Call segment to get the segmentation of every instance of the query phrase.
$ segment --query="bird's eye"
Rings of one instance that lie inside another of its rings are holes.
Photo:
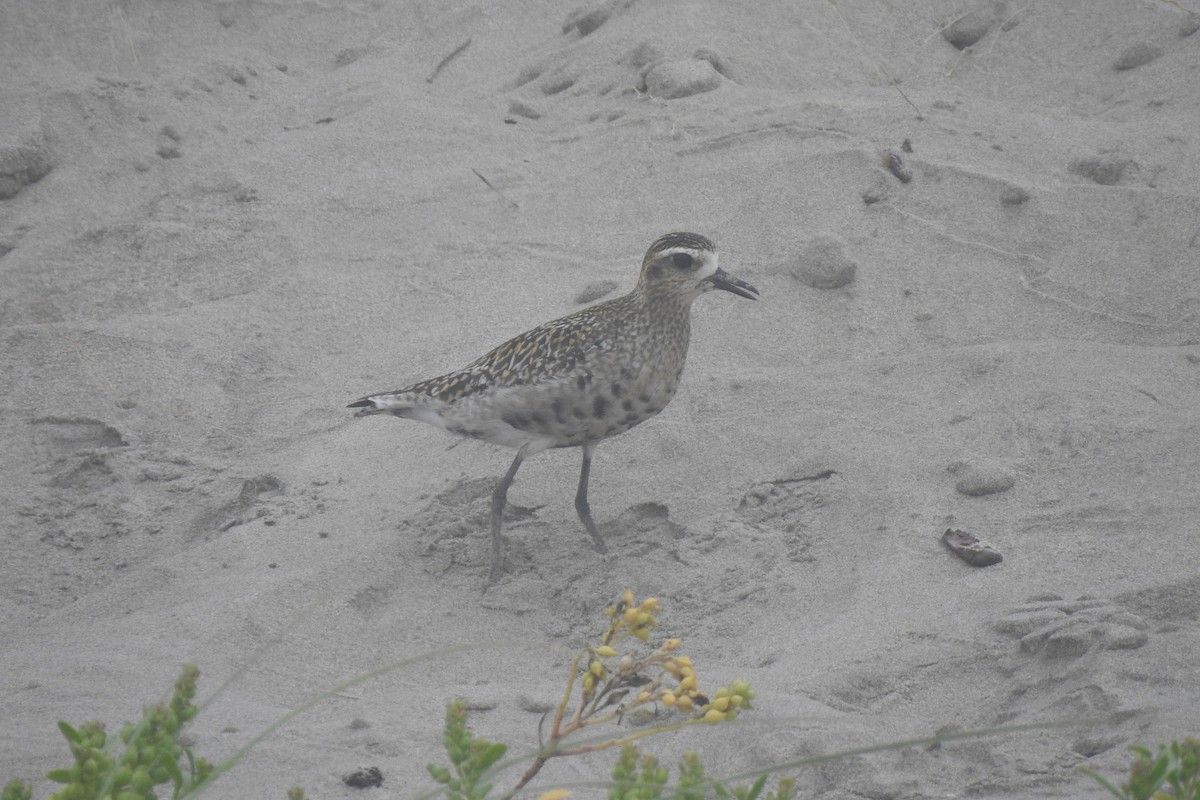
[[[693,266],[694,260],[690,254],[684,253],[674,253],[672,257],[673,264],[680,269],[688,269]]]

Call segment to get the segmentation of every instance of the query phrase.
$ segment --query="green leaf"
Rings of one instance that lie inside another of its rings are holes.
[[[507,750],[507,746],[502,743],[496,743],[487,748],[481,755],[479,759],[479,767],[480,771],[485,770],[502,757],[503,757]]]
[[[184,784],[184,780],[177,761],[173,758],[164,756],[161,760],[162,765],[166,770],[175,787],[177,793]]]
[[[82,741],[82,736],[77,730],[68,723],[64,721],[58,721],[58,727],[68,741],[75,744],[80,744]]]
[[[12,779],[0,792],[0,800],[31,800],[32,796],[32,787],[27,782],[17,779]]]
[[[759,777],[752,785],[746,797],[746,800],[756,800],[765,785],[767,774],[763,773]]]
[[[770,796],[777,800],[791,800],[795,792],[795,779],[790,777],[781,777],[778,782],[776,792]]]
[[[72,780],[69,770],[65,769],[57,769],[48,772],[46,776],[48,780],[58,783],[66,784],[71,782]]]
[[[1152,790],[1156,790],[1162,783],[1170,766],[1170,761],[1165,754],[1158,758],[1153,767],[1146,780],[1146,787]]]

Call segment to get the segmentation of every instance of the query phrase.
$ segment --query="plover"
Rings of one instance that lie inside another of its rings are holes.
[[[607,550],[589,509],[587,493],[592,456],[599,442],[626,431],[661,412],[675,394],[688,350],[691,303],[701,294],[716,288],[755,300],[758,290],[719,268],[716,247],[708,238],[694,233],[678,232],[661,236],[645,253],[637,286],[625,296],[590,306],[516,336],[462,369],[391,391],[371,394],[349,404],[359,415],[390,414],[435,425],[453,433],[517,449],[513,462],[493,492],[491,507],[492,558],[488,582],[495,582],[503,572],[504,560],[501,520],[509,488],[524,459],[549,448],[582,447],[582,464],[574,503],[579,517],[599,552]]]

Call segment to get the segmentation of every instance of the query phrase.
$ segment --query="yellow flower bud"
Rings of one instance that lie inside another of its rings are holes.
[[[563,800],[571,794],[570,791],[561,789],[556,789],[545,792],[538,797],[538,800]]]
[[[618,664],[618,670],[623,673],[631,671],[634,665],[634,661],[631,655],[627,654],[621,658]]]
[[[710,703],[710,710],[714,709],[720,712],[726,712],[730,705],[730,698],[726,697],[721,697]]]
[[[651,692],[644,690],[636,697],[636,702],[640,704],[641,703],[649,702],[651,700],[652,696]]]
[[[589,672],[597,678],[602,677],[604,670],[603,663],[597,660],[592,660],[589,666]]]
[[[626,609],[623,618],[625,622],[632,623],[636,621],[640,612],[638,607],[631,607]]]
[[[662,645],[662,649],[669,652],[673,651],[679,647],[682,640],[679,638],[672,638],[674,639],[669,639]]]
[[[652,597],[644,600],[641,605],[644,610],[650,613],[652,613],[658,609],[659,605],[659,599]]]
[[[713,709],[711,709],[705,713],[703,718],[705,722],[714,723],[723,721],[726,717],[726,713]]]
[[[586,695],[592,693],[595,683],[595,677],[589,672],[584,675],[582,682],[583,689]]]
[[[669,707],[676,705],[677,699],[675,695],[670,691],[666,691],[661,695],[660,699],[663,703],[665,705]]]
[[[623,602],[627,605],[633,605],[634,597],[631,589],[627,588],[624,592],[623,597]]]
[[[617,652],[611,646],[603,645],[594,650],[596,655],[605,658],[617,656]]]
[[[741,706],[745,699],[740,695],[734,695],[728,698],[731,705],[735,707]]]
[[[675,657],[675,661],[682,667],[692,667],[693,663],[689,656],[684,655],[680,655]]]
[[[694,691],[697,685],[697,681],[694,675],[686,675],[680,682],[677,691],[682,692],[686,692],[690,690]]]
[[[633,610],[637,611],[635,618],[637,625],[641,626],[649,623],[651,619],[651,613],[644,611]]]
[[[690,696],[684,695],[677,698],[675,705],[678,708],[683,711],[688,711],[692,710],[694,706],[693,700]]]

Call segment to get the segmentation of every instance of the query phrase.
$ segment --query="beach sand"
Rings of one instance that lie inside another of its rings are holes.
[[[662,600],[661,633],[682,636],[705,689],[749,679],[760,701],[732,724],[695,727],[642,742],[668,764],[695,749],[715,777],[836,750],[1000,725],[1106,720],[862,755],[794,771],[802,798],[1102,797],[1080,765],[1120,778],[1132,743],[1153,745],[1200,733],[1200,46],[1196,3],[1102,0],[1084,3],[844,2],[610,2],[576,8],[551,2],[8,2],[0,13],[0,446],[0,782],[20,776],[48,795],[46,772],[71,761],[55,722],[101,719],[113,730],[165,695],[183,663],[198,663],[205,707],[188,732],[197,754],[219,762],[313,695],[387,664],[451,648],[339,692],[274,731],[206,793],[213,798],[280,798],[295,784],[315,798],[409,797],[430,786],[446,702],[466,698],[475,732],[528,754],[574,654],[603,630],[601,611],[626,589]],[[510,575],[486,589],[488,500],[512,453],[407,421],[352,418],[347,401],[456,369],[520,331],[632,287],[645,246],[668,230],[695,230],[719,243],[722,266],[762,291],[756,304],[718,292],[695,302],[690,360],[676,400],[656,418],[596,450],[590,504],[611,552],[593,552],[572,508],[579,451],[548,451],[525,464],[509,496]],[[529,794],[610,774],[612,751],[548,763]],[[972,568],[941,542],[947,528],[967,530],[1004,554],[1001,564]],[[343,776],[364,765],[380,768],[381,789],[349,789]]]

